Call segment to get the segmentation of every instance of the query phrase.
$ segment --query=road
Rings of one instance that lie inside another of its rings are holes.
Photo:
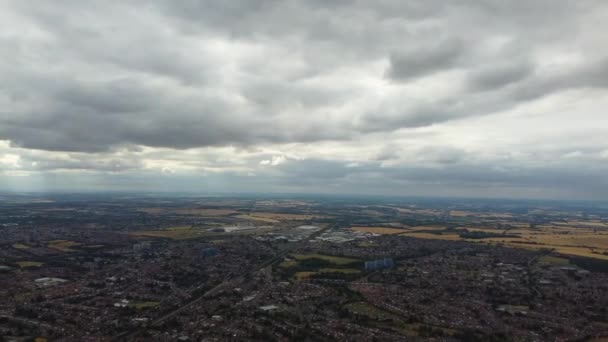
[[[182,305],[170,312],[152,321],[149,325],[149,327],[158,327],[162,325],[162,323],[193,306],[195,306],[203,300],[218,293],[225,288],[234,288],[246,278],[242,275],[223,282],[207,291],[202,295]],[[251,271],[251,273],[255,273],[264,268],[282,261],[290,252],[298,248],[312,240],[326,231],[334,227],[334,225],[328,225],[327,227],[313,233],[306,239],[299,242],[289,243],[274,256],[263,262]],[[145,331],[148,328],[142,328],[135,331],[123,333],[113,338],[112,341],[129,341]]]

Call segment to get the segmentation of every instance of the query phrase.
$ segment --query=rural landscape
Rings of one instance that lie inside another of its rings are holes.
[[[252,196],[236,197],[163,197],[136,195],[22,195],[4,195],[0,204],[2,244],[0,254],[0,333],[4,341],[224,341],[228,340],[375,341],[427,340],[444,341],[604,341],[608,336],[608,207],[589,202],[377,198]]]

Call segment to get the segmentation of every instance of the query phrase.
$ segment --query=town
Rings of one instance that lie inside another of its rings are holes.
[[[608,336],[608,208],[588,203],[532,203],[400,199],[298,198],[158,197],[130,195],[3,195],[1,204],[0,241],[0,335],[3,341],[288,341],[397,341],[408,340],[463,341],[599,341]]]

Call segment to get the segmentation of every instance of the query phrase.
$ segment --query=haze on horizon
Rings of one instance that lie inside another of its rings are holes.
[[[608,2],[603,0],[457,1],[360,0],[260,1],[45,1],[6,0],[0,3],[0,118],[0,191],[157,191],[310,193],[576,199],[608,200],[608,44]]]

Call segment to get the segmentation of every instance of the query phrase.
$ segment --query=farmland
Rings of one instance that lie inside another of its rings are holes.
[[[239,214],[241,215],[236,215],[235,217],[240,219],[258,221],[268,223],[277,223],[281,222],[279,220],[266,217],[244,214]]]
[[[332,264],[341,265],[346,265],[358,261],[357,259],[341,257],[328,255],[314,254],[296,254],[291,256],[298,261],[313,259],[319,259],[324,260]]]
[[[201,229],[197,229],[187,226],[178,226],[176,227],[171,227],[161,230],[148,230],[132,232],[130,234],[134,236],[142,237],[163,238],[171,239],[176,240],[183,240],[188,239],[199,238],[207,232]]]
[[[32,261],[17,261],[16,264],[21,268],[39,267],[43,265],[43,263],[42,262]]]
[[[513,225],[513,228],[505,229],[486,227],[459,227],[448,229],[444,226],[418,226],[399,228],[395,228],[376,226],[354,226],[350,228],[354,231],[383,235],[399,235],[422,239],[430,239],[452,241],[466,241],[493,244],[499,244],[516,248],[522,248],[538,250],[543,249],[550,249],[568,255],[588,257],[597,259],[608,260],[608,229],[598,230],[600,226],[597,222],[587,226],[581,225],[579,221],[576,226],[567,226],[563,224],[540,225],[532,229],[523,225]]]
[[[30,248],[30,246],[20,243],[17,243],[12,245],[13,248],[22,250],[26,250]]]
[[[252,212],[247,215],[254,218],[269,219],[279,221],[292,220],[296,221],[305,220],[311,220],[317,218],[322,218],[325,216],[319,215],[297,214],[270,213],[272,212]]]
[[[144,302],[139,302],[129,303],[129,307],[132,307],[138,310],[148,309],[150,308],[154,308],[160,305],[160,302],[152,301],[142,301]]]
[[[225,216],[234,214],[238,214],[238,212],[234,210],[228,209],[203,209],[193,208],[179,209],[157,208],[154,207],[150,208],[142,208],[137,210],[143,212],[150,214],[161,214],[172,213],[180,215],[208,216]]]
[[[82,245],[82,244],[77,242],[66,240],[53,240],[48,243],[48,247],[62,252],[73,252],[77,251],[73,247],[78,247]]]
[[[379,234],[384,235],[399,234],[406,232],[406,230],[402,229],[393,228],[381,227],[359,227],[355,226],[355,227],[350,228],[355,231],[368,233]]]

